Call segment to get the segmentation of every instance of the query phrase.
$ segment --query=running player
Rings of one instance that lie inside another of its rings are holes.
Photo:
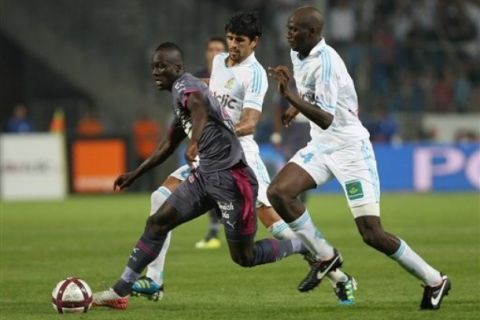
[[[257,206],[257,213],[260,220],[276,239],[294,239],[295,236],[288,226],[273,209],[267,197],[266,191],[271,179],[259,154],[259,147],[252,136],[261,117],[263,101],[268,85],[266,73],[264,69],[255,57],[255,49],[258,44],[261,33],[260,23],[256,15],[252,13],[244,12],[235,15],[230,19],[225,28],[228,52],[216,55],[212,64],[212,71],[209,83],[210,89],[228,114],[235,125],[235,132],[239,139],[245,154],[247,162],[255,173],[259,186]],[[133,286],[133,292],[155,299],[163,294],[163,269],[166,249],[162,249],[160,256],[148,268],[146,276],[139,279]],[[328,274],[336,294],[341,304],[353,304],[353,291],[355,287],[355,280],[338,269]],[[189,167],[181,167],[166,181],[176,181],[177,185],[189,172]],[[168,190],[161,188],[155,196],[159,198],[168,196]],[[168,184],[169,191],[176,187]]]
[[[307,146],[300,150],[296,154],[274,179],[268,190],[268,196],[277,211],[301,239],[308,238],[303,243],[310,248],[309,239],[314,239],[311,245],[321,249],[315,253],[317,260],[313,263],[307,282],[317,285],[328,269],[328,262],[338,254],[321,236],[315,237],[316,230],[304,205],[296,197],[304,191],[321,185],[333,177],[339,181],[343,188],[357,227],[365,243],[389,256],[409,272],[424,282],[424,294],[420,305],[421,309],[438,309],[444,296],[448,294],[451,285],[448,277],[430,266],[401,239],[383,230],[380,220],[380,189],[375,157],[368,133],[359,120],[357,97],[353,82],[342,59],[332,47],[328,46],[322,36],[323,18],[320,12],[312,7],[301,7],[293,12],[288,21],[287,28],[287,39],[290,46],[294,77],[298,88],[298,93],[290,89],[287,84],[291,77],[287,67],[281,66],[269,69],[269,73],[278,81],[278,88],[282,96],[299,112],[309,118],[311,126],[311,140]],[[292,116],[288,116],[283,119],[286,126],[291,122]]]
[[[126,310],[133,284],[147,265],[157,257],[170,231],[181,224],[191,220],[211,209],[220,211],[225,222],[225,232],[232,260],[243,267],[248,267],[277,261],[293,253],[306,253],[306,249],[298,239],[279,240],[267,239],[254,242],[256,228],[255,205],[258,187],[254,173],[247,165],[240,143],[234,133],[234,127],[222,110],[218,102],[201,80],[184,71],[183,56],[179,47],[167,41],[158,47],[152,57],[152,75],[159,90],[168,90],[172,93],[175,119],[168,138],[159,145],[154,157],[150,157],[129,175],[116,181],[115,185],[121,188],[129,185],[137,178],[152,168],[164,162],[175,150],[183,139],[188,135],[189,141],[185,155],[187,162],[192,166],[197,157],[201,160],[184,182],[182,182],[155,213],[149,217],[143,233],[134,248],[122,275],[112,288],[93,294],[93,305]]]

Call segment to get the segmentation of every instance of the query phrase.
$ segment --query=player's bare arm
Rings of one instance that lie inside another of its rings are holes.
[[[288,83],[291,79],[291,75],[287,67],[283,66],[278,66],[273,68],[269,67],[269,75],[275,79],[278,83],[278,89],[281,94],[289,103],[303,114],[310,120],[325,130],[330,126],[333,121],[333,115],[330,113],[325,111],[317,106],[305,101],[299,96],[297,92],[288,87]]]
[[[240,122],[235,125],[235,132],[238,137],[249,135],[254,133],[257,125],[261,118],[261,112],[255,109],[246,107],[243,110]]]
[[[191,138],[188,146],[186,152],[185,157],[188,163],[192,165],[196,158],[198,154],[198,143],[200,139],[203,132],[205,126],[208,120],[208,107],[205,101],[200,92],[191,93],[187,102],[187,107],[191,112],[192,123],[191,134]]]
[[[162,140],[155,151],[141,164],[135,170],[119,175],[114,182],[114,190],[122,190],[130,186],[135,180],[146,172],[164,162],[175,150],[181,142],[185,137],[186,135],[182,128],[177,125],[172,125],[170,130],[170,134]]]

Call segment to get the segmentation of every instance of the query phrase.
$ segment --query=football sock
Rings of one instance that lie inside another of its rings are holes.
[[[164,268],[166,257],[167,252],[170,244],[171,236],[171,232],[169,232],[166,238],[162,248],[158,256],[148,265],[147,269],[146,276],[153,280],[156,283],[161,286],[163,284],[164,274]]]
[[[252,266],[257,265],[274,262],[280,260],[285,257],[295,253],[301,253],[303,254],[307,252],[307,250],[303,245],[301,241],[297,239],[290,240],[290,239],[285,240],[265,239],[261,239],[263,240],[256,241],[254,245],[255,247],[255,259]]]
[[[157,235],[147,230],[141,237],[132,251],[127,264],[121,277],[113,287],[113,290],[122,297],[127,296],[131,291],[131,287],[134,282],[139,276],[145,267],[157,257],[163,245],[167,235]]]
[[[442,277],[439,271],[438,271],[433,268],[424,260],[417,254],[400,238],[400,245],[397,251],[389,257],[391,258],[399,263],[403,268],[416,277],[421,280],[427,285],[431,286],[435,286],[442,282]]]
[[[296,235],[293,232],[289,227],[287,223],[283,220],[281,220],[274,222],[269,228],[268,226],[268,230],[272,235],[274,237],[278,240],[289,239],[297,239]]]
[[[214,211],[210,211],[209,214],[210,223],[209,226],[209,230],[205,238],[206,242],[207,241],[213,238],[218,238],[218,234],[220,225],[220,222]]]
[[[171,192],[168,188],[161,186],[151,194],[151,207],[149,215],[153,215],[163,204],[166,200],[171,194]]]
[[[289,227],[287,223],[282,220],[279,220],[272,224],[268,229],[275,238],[279,240],[286,239],[297,239],[297,238],[293,231]],[[340,282],[344,282],[348,280],[348,276],[343,272],[339,269],[329,272],[327,275],[332,285],[332,286],[336,287],[336,283]]]
[[[302,240],[303,243],[311,253],[313,253],[317,259],[324,260],[331,259],[334,254],[334,248],[328,244],[328,243],[324,238],[321,232],[316,228],[311,219],[307,209],[300,217],[293,221],[288,224],[297,237],[297,238]]]
[[[153,280],[159,285],[163,285],[163,280],[164,268],[166,256],[170,243],[171,236],[171,232],[169,232],[166,238],[162,248],[159,255],[149,264],[147,269],[146,276]],[[171,191],[167,188],[162,186],[152,193],[151,198],[151,206],[150,215],[153,215],[163,204],[170,195]]]

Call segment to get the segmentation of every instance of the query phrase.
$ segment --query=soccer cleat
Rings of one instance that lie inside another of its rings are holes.
[[[220,240],[217,238],[210,238],[209,240],[201,239],[203,240],[199,241],[195,244],[195,248],[200,249],[216,249],[220,248],[221,244]]]
[[[93,306],[103,306],[115,309],[123,310],[127,309],[128,305],[128,296],[124,297],[119,296],[111,287],[110,289],[99,292],[93,293]]]
[[[142,275],[132,286],[132,296],[138,296],[136,297],[144,296],[150,300],[157,301],[162,299],[164,295],[164,285],[159,285],[154,281],[148,277]]]
[[[356,280],[352,277],[350,275],[346,274],[348,278],[346,281],[337,283],[335,289],[334,287],[334,291],[337,297],[340,304],[343,305],[350,305],[354,304],[354,291],[357,290],[357,284]]]
[[[323,261],[317,260],[310,256],[304,256],[310,266],[310,271],[301,283],[299,284],[298,289],[301,292],[307,292],[313,289],[318,286],[324,277],[331,271],[341,267],[343,263],[343,259],[336,249],[334,249],[334,255],[331,259]]]
[[[429,286],[424,286],[424,290],[423,297],[421,302],[420,309],[425,310],[435,310],[439,309],[444,296],[448,295],[451,288],[451,283],[446,275],[442,275],[443,280],[441,284],[437,286],[433,287]]]

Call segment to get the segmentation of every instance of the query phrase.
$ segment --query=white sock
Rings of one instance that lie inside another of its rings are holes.
[[[283,220],[279,220],[272,224],[268,229],[271,233],[277,240],[290,239],[298,239],[295,234]],[[348,280],[348,276],[343,272],[339,269],[329,272],[327,275],[333,287],[336,287],[336,282],[344,282]]]
[[[147,268],[146,276],[150,278],[158,284],[161,285],[163,284],[164,268],[166,256],[170,243],[171,236],[171,232],[169,232],[166,238],[162,248],[157,258],[150,263]],[[150,216],[154,214],[163,204],[170,195],[171,191],[167,188],[162,186],[152,193],[151,198],[151,203]]]
[[[334,254],[334,250],[332,246],[330,246],[321,233],[315,226],[312,221],[308,213],[307,209],[299,218],[292,222],[288,223],[288,224],[291,229],[295,234],[297,238],[301,240],[307,249],[318,259],[323,260],[327,260],[332,258]]]
[[[423,281],[426,285],[431,286],[435,286],[439,285],[442,281],[442,277],[439,271],[438,271],[432,267],[409,247],[403,240],[399,239],[400,241],[400,246],[398,250],[392,255],[389,257],[396,261],[406,270],[411,274]]]
[[[272,236],[278,240],[293,239],[297,239],[296,235],[294,233],[289,227],[287,223],[286,224],[284,220],[279,220],[275,222],[269,227],[268,226],[268,230],[272,235]]]
[[[148,277],[154,281],[159,285],[162,285],[164,280],[164,268],[166,256],[170,244],[171,236],[171,232],[169,232],[166,238],[163,246],[158,256],[148,265],[146,275]]]

